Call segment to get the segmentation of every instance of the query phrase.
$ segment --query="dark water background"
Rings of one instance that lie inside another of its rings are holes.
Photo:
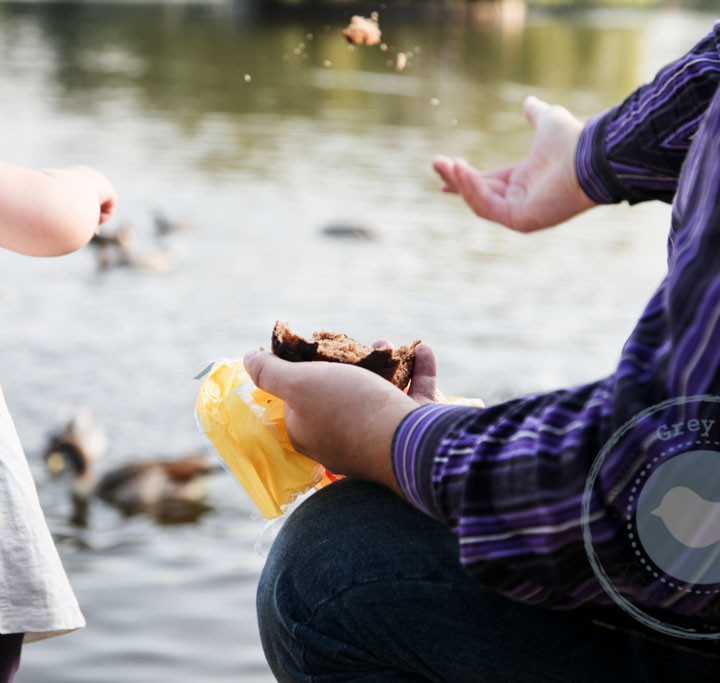
[[[428,165],[434,153],[462,156],[483,168],[510,161],[523,153],[532,138],[521,112],[522,99],[532,93],[563,104],[583,118],[615,102],[710,30],[711,16],[679,10],[577,12],[570,14],[530,12],[525,22],[489,26],[462,22],[381,22],[389,49],[348,49],[338,33],[340,22],[317,17],[249,24],[222,5],[0,4],[0,136],[3,161],[38,167],[88,163],[109,174],[122,197],[114,224],[134,222],[144,245],[155,246],[150,217],[156,209],[195,226],[165,241],[179,265],[168,275],[121,269],[99,273],[90,248],[60,260],[35,260],[0,252],[0,380],[37,478],[42,503],[89,624],[84,632],[26,647],[20,683],[114,681],[269,681],[255,626],[254,590],[263,559],[252,547],[264,527],[228,474],[211,479],[211,511],[193,525],[160,526],[146,516],[126,518],[100,502],[92,507],[87,528],[73,527],[64,485],[47,479],[38,455],[61,406],[78,401],[90,404],[111,437],[110,453],[100,469],[150,455],[174,456],[204,443],[192,417],[197,373],[209,361],[267,343],[273,321],[284,318],[303,333],[328,326],[367,341],[386,336],[399,344],[419,337],[436,347],[443,392],[495,400],[595,379],[613,370],[623,341],[663,273],[668,210],[660,205],[603,208],[554,230],[526,237],[476,219],[456,198],[441,194]],[[365,224],[377,233],[375,242],[339,241],[322,236],[321,227],[336,220]],[[403,74],[385,64],[395,51],[415,51]]]

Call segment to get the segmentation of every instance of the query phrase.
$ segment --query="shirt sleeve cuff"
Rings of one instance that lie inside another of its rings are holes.
[[[432,517],[442,520],[444,516],[434,495],[433,474],[435,462],[442,440],[468,419],[477,415],[478,408],[443,404],[429,404],[418,408],[407,415],[397,427],[393,437],[392,448],[392,459],[395,476],[404,495],[411,504]]]
[[[606,154],[606,127],[613,117],[616,110],[612,109],[591,118],[581,132],[578,141],[575,160],[577,180],[581,188],[590,199],[599,204],[608,204],[621,202],[623,198],[623,189],[619,184],[609,164]]]

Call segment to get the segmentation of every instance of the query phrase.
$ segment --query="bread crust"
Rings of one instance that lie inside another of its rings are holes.
[[[412,376],[415,356],[415,348],[421,341],[417,340],[410,345],[392,349],[387,347],[377,349],[363,344],[341,333],[335,333],[324,329],[314,333],[309,340],[292,332],[287,323],[277,321],[273,330],[271,344],[273,353],[282,359],[293,362],[323,361],[350,364],[367,369],[379,375],[401,389],[405,389],[409,383]]]

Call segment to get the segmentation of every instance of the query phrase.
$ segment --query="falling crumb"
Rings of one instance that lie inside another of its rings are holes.
[[[299,56],[301,54],[301,50],[297,47],[295,49],[294,47],[293,54],[294,54],[297,56]]]
[[[453,118],[450,122],[451,127],[457,127],[459,123],[457,118]]]
[[[435,97],[430,100],[430,104],[433,106],[437,106],[440,104],[440,100],[437,98]]]
[[[252,78],[250,74],[245,74],[244,77],[244,81],[246,82],[250,82]]]
[[[402,72],[405,68],[407,64],[407,56],[405,52],[400,52],[397,54],[395,67],[398,72]]]
[[[389,59],[387,60],[386,61],[386,66],[391,67],[394,65],[394,64],[393,60]]]
[[[380,46],[380,50],[384,52],[388,50],[388,48],[387,44],[383,43]]]
[[[313,40],[314,37],[312,33],[308,33],[307,35],[306,33],[306,40],[311,41],[309,40]]]
[[[326,68],[328,68],[332,67],[332,62],[329,60],[324,60],[323,62],[323,66]]]
[[[414,54],[419,54],[421,50],[419,46],[415,46],[413,49]]]
[[[347,51],[350,52],[354,52],[355,48],[355,46],[351,44],[347,46]]]
[[[343,29],[342,34],[349,43],[356,45],[374,45],[380,43],[381,33],[378,24],[378,15],[374,11],[370,19],[357,15],[353,16],[349,25],[346,29]]]
[[[305,49],[306,45],[305,43],[301,42],[298,45],[298,49],[303,50]]]
[[[283,61],[288,61],[289,59],[289,55],[287,54],[283,54]]]

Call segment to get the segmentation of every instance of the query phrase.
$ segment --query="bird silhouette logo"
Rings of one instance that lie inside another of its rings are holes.
[[[671,535],[680,543],[690,548],[704,548],[720,541],[720,502],[705,499],[689,488],[684,486],[678,486],[670,489],[666,492],[660,504],[651,514],[661,518]]]

